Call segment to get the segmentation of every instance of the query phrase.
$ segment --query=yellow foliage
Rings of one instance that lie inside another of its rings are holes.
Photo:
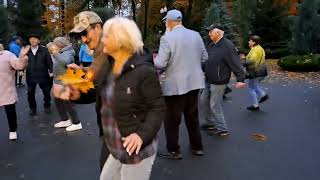
[[[90,70],[87,74],[82,71],[82,69],[75,70],[68,68],[65,74],[62,75],[57,78],[62,81],[65,85],[71,85],[78,90],[83,93],[87,93],[88,91],[89,90],[94,88],[94,85],[92,81],[90,80],[93,75],[91,71]]]

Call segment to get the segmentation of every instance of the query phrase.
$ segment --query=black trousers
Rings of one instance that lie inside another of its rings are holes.
[[[97,91],[96,96],[96,103],[95,107],[97,118],[97,123],[99,130],[99,136],[103,136],[103,130],[101,116],[101,112],[102,102],[100,94]]]
[[[193,90],[183,95],[165,96],[165,100],[167,107],[167,116],[164,122],[164,125],[167,143],[167,147],[168,151],[173,151],[178,152],[180,151],[180,147],[178,143],[179,137],[179,128],[182,118],[182,114],[184,115],[185,123],[188,131],[190,143],[193,150],[202,150],[203,148],[200,130],[199,124],[198,111],[198,96],[199,90]]]
[[[19,75],[19,72],[21,71],[16,71],[15,76],[15,85],[18,86],[16,85],[21,85],[22,83],[22,76]],[[23,72],[23,71],[22,70],[22,72]]]
[[[51,81],[50,81],[43,83],[39,83],[39,85],[42,90],[44,97],[44,106],[45,108],[49,108],[51,105],[51,97],[50,93],[52,86],[52,85]],[[28,83],[28,100],[30,109],[36,109],[37,107],[37,105],[35,97],[36,87],[38,83]]]
[[[80,122],[78,115],[75,109],[75,104],[69,101],[62,100],[57,98],[54,98],[54,101],[56,105],[56,107],[61,119],[61,121],[65,121],[69,119],[69,116],[72,122],[72,124],[79,124]]]
[[[15,104],[10,104],[12,105],[5,105],[5,110],[9,126],[10,133],[11,132],[16,132],[17,128],[17,120],[16,109]]]

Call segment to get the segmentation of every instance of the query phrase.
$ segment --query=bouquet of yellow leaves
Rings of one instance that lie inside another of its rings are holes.
[[[83,93],[89,93],[87,92],[91,89],[94,89],[94,85],[91,79],[92,79],[93,74],[90,70],[86,73],[84,73],[82,69],[72,70],[74,69],[68,68],[65,74],[58,76],[58,80],[62,81],[64,85],[70,85],[78,90]]]

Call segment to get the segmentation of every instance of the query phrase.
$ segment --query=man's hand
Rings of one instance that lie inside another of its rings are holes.
[[[241,89],[246,87],[246,84],[242,82],[237,82],[235,85],[235,86],[237,89]]]
[[[127,137],[121,139],[125,142],[123,142],[123,146],[125,147],[127,151],[130,156],[135,152],[137,154],[138,154],[140,150],[143,143],[143,141],[138,134],[134,133],[133,133]]]
[[[68,68],[71,68],[75,70],[82,68],[81,67],[74,63],[67,65]]]

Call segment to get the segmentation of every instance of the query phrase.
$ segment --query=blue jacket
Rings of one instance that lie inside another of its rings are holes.
[[[83,44],[83,46],[82,44],[79,52],[79,57],[80,63],[83,62],[93,62],[93,58],[92,55],[87,54],[87,46]]]
[[[9,51],[13,53],[14,53],[18,58],[21,50],[21,47],[14,41],[12,41],[9,45]]]

